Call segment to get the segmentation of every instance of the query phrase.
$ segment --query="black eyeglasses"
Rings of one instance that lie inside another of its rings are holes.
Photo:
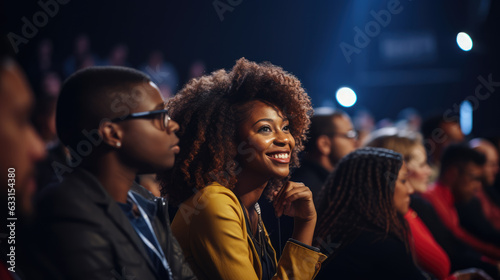
[[[347,131],[345,134],[339,133],[333,133],[332,137],[333,136],[338,136],[349,139],[356,140],[358,139],[358,133],[354,130],[349,130],[351,131]]]
[[[134,113],[120,117],[112,119],[111,122],[116,122],[123,121],[131,119],[148,118],[152,118],[156,117],[160,114],[160,119],[164,121],[161,122],[161,129],[165,131],[168,126],[169,122],[171,118],[168,114],[168,110],[164,109],[160,110],[158,110],[142,112]]]

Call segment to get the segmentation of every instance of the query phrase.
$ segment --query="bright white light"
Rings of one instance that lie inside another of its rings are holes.
[[[356,103],[357,99],[356,93],[350,88],[348,87],[342,87],[337,90],[336,94],[336,98],[339,104],[343,106],[344,107],[350,107],[354,105]]]
[[[468,34],[464,32],[461,32],[457,34],[456,41],[459,47],[464,51],[469,51],[471,50],[473,46],[473,42],[471,38]]]
[[[468,135],[471,133],[473,125],[473,108],[470,102],[466,100],[461,103],[460,108],[460,124],[462,132],[466,135]]]

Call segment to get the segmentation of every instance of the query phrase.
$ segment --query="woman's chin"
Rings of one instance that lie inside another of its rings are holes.
[[[282,180],[286,178],[290,173],[289,171],[287,172],[283,172],[275,173],[273,177],[274,179],[278,180]]]

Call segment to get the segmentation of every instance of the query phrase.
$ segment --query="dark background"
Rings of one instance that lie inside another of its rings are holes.
[[[219,0],[226,5],[237,4],[220,19],[212,0],[196,1],[160,1],[148,0],[136,1],[126,0],[118,1],[72,0],[65,4],[60,4],[58,13],[25,44],[20,45],[17,58],[26,69],[33,60],[38,42],[44,38],[52,38],[57,61],[61,62],[72,52],[75,36],[84,33],[90,37],[92,52],[103,58],[117,42],[129,45],[131,65],[138,66],[145,62],[150,51],[160,48],[165,54],[165,59],[174,64],[180,74],[180,84],[185,84],[190,63],[203,59],[209,72],[221,68],[230,68],[238,58],[243,57],[256,61],[269,61],[296,75],[303,83],[315,106],[328,105],[339,106],[334,96],[339,86],[348,85],[356,91],[359,101],[352,107],[344,110],[353,115],[358,109],[368,109],[378,121],[383,118],[395,119],[403,108],[412,107],[418,110],[424,117],[435,113],[441,113],[473,95],[480,76],[500,82],[499,59],[500,39],[500,1],[475,0],[401,0],[399,6],[403,11],[392,15],[388,24],[380,30],[360,52],[351,56],[352,61],[348,64],[340,47],[341,41],[354,46],[355,27],[362,29],[374,19],[369,11],[387,10],[388,1],[373,0],[309,1]],[[499,135],[500,119],[500,85],[487,99],[475,103],[473,136]],[[33,14],[42,9],[36,1],[8,1],[2,7],[4,33],[13,32],[21,36],[22,16],[32,21]],[[460,51],[455,41],[456,34],[461,31],[469,32],[474,42],[474,48],[469,52]],[[392,39],[402,54],[392,59],[383,54],[385,44]]]

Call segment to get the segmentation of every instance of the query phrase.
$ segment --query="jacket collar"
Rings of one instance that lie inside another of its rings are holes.
[[[95,176],[86,170],[80,168],[71,175],[75,176],[85,184],[85,193],[90,200],[102,207],[109,218],[123,233],[141,254],[152,270],[156,273],[156,270],[142,242],[127,217],[117,203],[107,192]]]

